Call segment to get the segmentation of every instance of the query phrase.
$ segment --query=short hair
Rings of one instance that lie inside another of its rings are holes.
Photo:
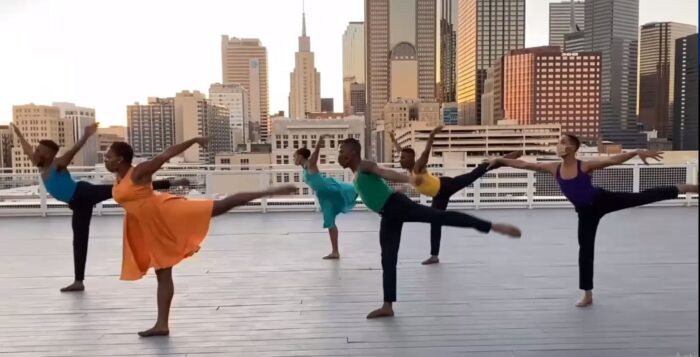
[[[46,147],[50,149],[55,153],[58,153],[59,149],[59,148],[58,144],[51,140],[45,139],[46,140],[41,140],[40,139],[39,144]]]
[[[411,148],[407,148],[409,147],[405,148],[402,148],[401,151],[403,153],[407,153],[412,155],[415,156],[415,150]]]
[[[304,159],[308,159],[309,158],[311,154],[310,150],[304,147],[297,149],[295,152],[296,155],[301,155]]]
[[[360,155],[362,146],[361,145],[359,141],[354,138],[347,138],[342,141],[342,146],[347,146],[358,155]]]
[[[576,150],[578,150],[580,148],[581,144],[580,139],[576,136],[572,134],[563,134],[563,136],[565,136],[569,138],[572,142],[574,145]]]
[[[122,157],[127,163],[131,164],[133,159],[134,153],[132,147],[128,143],[124,142],[113,142],[110,148],[115,154]]]

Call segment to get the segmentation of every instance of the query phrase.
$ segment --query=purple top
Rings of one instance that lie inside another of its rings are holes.
[[[576,207],[590,206],[598,195],[600,189],[592,184],[592,176],[583,172],[581,168],[582,161],[577,160],[577,174],[574,178],[568,179],[563,179],[561,176],[561,163],[557,168],[556,179],[562,192],[569,201]]]

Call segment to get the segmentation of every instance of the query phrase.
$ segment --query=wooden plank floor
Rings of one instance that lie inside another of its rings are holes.
[[[521,225],[525,236],[520,240],[482,235],[472,230],[445,229],[440,265],[426,267],[419,264],[429,253],[428,225],[406,224],[400,256],[397,317],[369,322],[364,316],[381,302],[381,273],[377,235],[378,217],[368,212],[356,212],[340,217],[342,261],[320,260],[330,250],[326,234],[322,229],[319,213],[231,214],[216,219],[200,253],[176,267],[176,289],[169,338],[139,339],[134,332],[152,325],[155,318],[155,280],[153,274],[138,282],[119,282],[122,216],[96,217],[93,221],[85,293],[61,294],[58,289],[72,280],[72,257],[69,217],[0,218],[0,356],[467,356],[509,357],[592,356],[698,356],[698,208],[641,208],[611,215],[602,222],[596,246],[596,304],[587,310],[572,307],[578,297],[577,270],[576,216],[572,210],[488,210],[475,212],[478,216]]]

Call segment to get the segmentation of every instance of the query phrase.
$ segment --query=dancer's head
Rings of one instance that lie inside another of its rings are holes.
[[[294,164],[298,166],[303,165],[310,156],[311,154],[310,150],[304,147],[296,150],[293,157],[294,159]]]
[[[36,148],[33,153],[33,160],[38,167],[44,167],[52,163],[56,156],[59,150],[59,146],[55,142],[51,140],[40,140],[39,144]]]
[[[412,170],[415,165],[415,151],[411,148],[402,148],[400,155],[400,166],[405,169]]]
[[[124,142],[114,142],[110,147],[104,157],[105,166],[107,170],[113,173],[117,172],[123,168],[127,168],[131,166],[134,154],[132,147],[128,144]]]
[[[342,141],[339,149],[338,162],[343,168],[351,167],[357,164],[361,161],[361,151],[362,147],[359,141],[353,138],[347,138]]]
[[[575,156],[580,146],[580,140],[576,136],[569,134],[563,134],[560,138],[559,142],[557,146],[557,155],[562,158],[570,157]]]

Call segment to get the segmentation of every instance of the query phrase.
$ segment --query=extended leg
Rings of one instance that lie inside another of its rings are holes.
[[[172,268],[165,268],[163,269],[156,270],[158,284],[157,291],[157,298],[158,314],[156,323],[153,328],[148,330],[139,332],[138,335],[142,337],[163,336],[169,335],[169,312],[174,293],[174,285],[172,277]]]
[[[245,204],[256,199],[268,196],[290,194],[296,191],[295,187],[287,184],[286,186],[274,187],[264,191],[248,192],[243,192],[231,195],[221,200],[214,201],[212,212],[212,217],[215,217],[224,213],[225,213],[234,208]]]
[[[629,208],[641,206],[665,200],[677,198],[680,193],[685,193],[690,192],[697,191],[697,185],[678,185],[676,186],[667,186],[648,189],[637,193],[617,192],[613,192],[605,191],[601,192],[596,202],[596,206],[604,213],[609,213]]]

